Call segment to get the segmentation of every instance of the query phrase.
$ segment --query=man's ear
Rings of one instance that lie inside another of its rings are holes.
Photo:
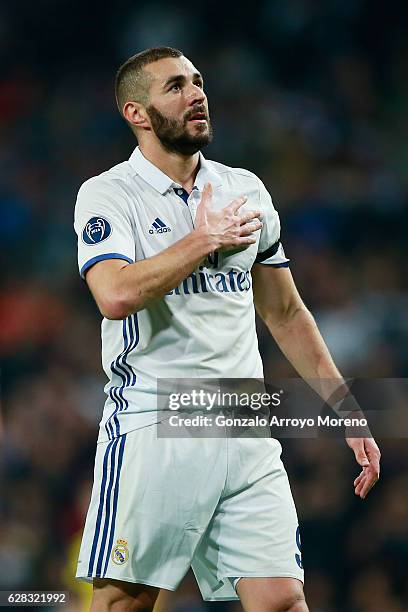
[[[136,128],[149,130],[151,129],[150,122],[148,115],[144,106],[137,102],[129,101],[124,105],[123,110],[123,114],[126,121]]]

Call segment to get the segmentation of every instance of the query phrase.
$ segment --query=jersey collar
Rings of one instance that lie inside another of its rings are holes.
[[[143,155],[139,147],[136,147],[129,159],[129,162],[139,175],[156,190],[163,195],[169,190],[175,187],[181,187],[176,183]],[[200,159],[200,166],[194,186],[201,192],[206,182],[211,182],[213,187],[221,185],[221,176],[211,167],[200,151],[199,155]]]

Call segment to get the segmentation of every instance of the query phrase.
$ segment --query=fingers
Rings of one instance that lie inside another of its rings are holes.
[[[263,227],[263,223],[260,219],[262,215],[261,211],[252,210],[244,213],[240,217],[240,235],[239,244],[253,244],[256,242],[256,238],[252,236],[253,233],[258,231]],[[243,197],[233,202],[237,202],[243,200],[247,201],[245,197]],[[251,241],[241,240],[247,237],[251,237]],[[240,207],[243,204],[239,204]]]
[[[204,207],[208,206],[211,202],[212,197],[213,193],[212,184],[210,183],[206,183],[203,189],[200,204],[201,205],[205,206]]]
[[[380,469],[380,462],[381,454],[379,449],[374,439],[372,438],[366,438],[365,441],[366,453],[370,461],[371,466],[372,465],[379,477]]]
[[[260,230],[261,229],[263,225],[261,221],[257,219],[255,220],[247,223],[241,226],[240,234],[241,238],[243,236],[248,236],[255,232]]]
[[[355,494],[359,496],[362,500],[366,497],[368,493],[378,480],[378,476],[374,469],[370,467],[365,469],[364,473],[360,479],[355,487]]]
[[[360,492],[360,498],[365,499],[367,495],[372,488],[376,483],[378,480],[378,478],[374,478],[370,479],[367,479],[364,484]]]
[[[354,480],[354,486],[357,486],[362,480],[364,476],[364,469],[359,476]]]
[[[237,240],[237,245],[247,245],[254,244],[257,240],[253,234],[258,231],[264,226],[260,218],[262,215],[261,211],[253,211],[248,211],[239,216],[239,221],[240,225],[239,230],[239,236]],[[243,197],[233,202],[242,202],[239,206],[243,204],[246,199],[247,198]]]
[[[257,242],[257,238],[251,234],[252,235],[247,236],[239,237],[235,240],[235,242],[234,246],[246,246],[254,244]]]
[[[366,470],[363,470],[363,471],[356,479],[354,483],[355,489],[355,494],[359,496],[367,480],[368,474],[367,476]]]
[[[220,244],[216,248],[224,250],[231,248],[248,246],[256,243],[258,238],[254,236],[254,233],[259,231],[263,225],[260,219],[262,215],[261,211],[256,210],[244,211],[240,215],[239,210],[247,201],[247,196],[241,196],[232,201],[229,205],[220,210],[211,206],[212,194],[212,186],[208,182],[204,187],[200,204],[197,211],[196,220],[196,227],[200,224],[206,226],[212,234],[218,235]]]
[[[354,482],[355,490],[355,494],[359,496],[360,496],[362,490],[367,480],[367,475],[364,469],[363,472],[358,476]]]
[[[371,489],[376,483],[379,479],[379,472],[375,466],[371,465],[365,468],[364,468],[362,473],[356,478],[354,482],[355,492],[356,495],[363,499],[367,496],[368,493]]]
[[[374,486],[379,479],[380,470],[378,462],[373,462],[365,471],[365,478],[358,484],[361,484],[360,496],[364,499],[373,486]]]
[[[380,471],[380,452],[378,447],[373,438],[363,438],[361,439],[348,439],[349,444],[353,450],[357,461],[363,468],[363,469],[359,476],[354,480],[355,494],[363,500],[379,479]]]
[[[240,218],[241,225],[243,225],[252,221],[255,219],[260,219],[262,215],[261,211],[249,211],[244,213],[243,213],[241,217]]]
[[[232,201],[230,205],[225,208],[231,208],[231,209],[235,215],[241,207],[245,204],[247,200],[247,196],[242,196]]]
[[[365,482],[365,477],[359,484],[355,486],[355,494],[358,496],[360,496],[360,494]]]

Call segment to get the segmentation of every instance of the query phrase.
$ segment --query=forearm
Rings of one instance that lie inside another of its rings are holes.
[[[283,321],[276,324],[267,323],[269,329],[279,347],[296,370],[304,378],[340,378],[340,374],[320,333],[312,314],[304,305],[297,307],[293,312],[288,314]]]
[[[336,366],[314,320],[312,315],[302,303],[285,316],[283,320],[278,323],[266,323],[276,342],[286,357],[303,379],[326,401],[331,398],[341,385],[343,378]]]
[[[119,313],[118,319],[145,308],[152,301],[162,297],[171,290],[178,286],[202,261],[213,249],[214,245],[209,235],[203,231],[196,230],[175,244],[156,255],[147,259],[124,266],[118,271],[112,293],[119,297]]]
[[[283,353],[301,376],[316,392],[341,417],[364,418],[364,415],[349,390],[334,362],[313,317],[304,305],[288,268],[273,269],[266,265],[259,264],[253,268],[254,302],[259,313]],[[378,477],[379,471],[379,450],[371,436],[369,428],[362,423],[363,427],[346,428],[347,442],[355,453],[358,463],[368,470],[355,481],[357,495],[364,497]]]

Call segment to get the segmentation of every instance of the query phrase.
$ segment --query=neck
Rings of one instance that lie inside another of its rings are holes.
[[[152,142],[139,142],[139,147],[143,155],[147,159],[177,183],[181,185],[189,192],[192,190],[199,167],[199,152],[192,155],[183,155],[179,153],[167,151],[161,144]]]

